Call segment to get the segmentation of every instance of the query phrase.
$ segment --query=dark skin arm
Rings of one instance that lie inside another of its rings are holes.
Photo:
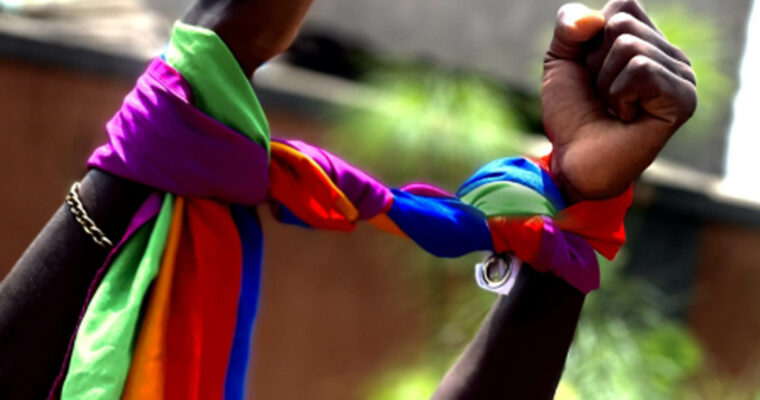
[[[87,288],[108,253],[92,242],[75,221],[66,206],[61,206],[0,286],[0,352],[3,362],[0,366],[0,392],[12,398],[39,398],[44,396],[61,363],[85,298]],[[454,370],[444,381],[437,395],[441,398],[459,398],[478,393],[496,393],[491,385],[498,384],[497,375],[507,368],[515,368],[515,385],[510,390],[527,393],[539,387],[555,389],[582,302],[582,296],[553,277],[529,271],[523,274],[513,297],[499,301],[483,328]],[[259,65],[289,46],[312,0],[219,0],[197,2],[185,18],[185,22],[214,29],[232,50],[246,74],[250,76]],[[81,197],[89,213],[112,240],[116,241],[123,233],[130,219],[152,190],[93,169],[82,181]],[[554,137],[560,145],[563,161],[552,167],[563,179],[560,183],[566,193],[574,193],[569,188],[582,188],[590,193],[607,194],[616,190],[605,180],[585,181],[574,163],[573,151],[586,136],[576,138],[567,130],[557,130]],[[540,355],[523,351],[518,358],[509,357],[508,341],[500,339],[501,335],[531,344],[540,337]],[[567,77],[564,68],[552,68],[555,73],[545,85],[546,92],[564,99],[568,92],[553,83]],[[544,360],[543,366],[550,371],[537,375],[529,370],[521,370],[520,365],[530,365],[531,360]],[[544,103],[550,117],[544,121],[561,122],[564,114],[552,112],[563,108]],[[552,298],[557,302],[537,303],[523,299]],[[634,176],[643,163],[634,163],[629,166]],[[558,334],[546,342],[544,335],[553,331]],[[629,154],[635,155],[640,152],[634,145]]]
[[[563,369],[567,352],[571,343],[585,296],[580,292],[563,281],[549,274],[542,274],[526,266],[521,271],[509,296],[500,296],[485,319],[481,327],[460,358],[444,378],[433,397],[436,400],[467,399],[552,399]]]
[[[95,244],[73,217],[67,205],[63,204],[18,261],[6,278],[0,284],[0,355],[0,393],[9,398],[31,399],[44,398],[61,364],[76,324],[90,284],[109,252]],[[80,191],[82,200],[91,216],[100,226],[107,236],[115,240],[123,235],[131,217],[150,193],[150,189],[93,169],[82,179]]]
[[[560,9],[554,37],[547,53],[542,94],[544,123],[555,150],[551,166],[565,195],[572,201],[596,199],[619,194],[650,164],[669,138],[692,114],[696,106],[695,77],[686,56],[663,37],[636,1],[612,0],[598,13],[578,4],[565,6]],[[475,337],[441,383],[433,399],[553,399],[585,296],[560,279],[525,268],[510,296],[497,300]]]
[[[577,3],[564,6],[560,9],[554,37],[545,57],[542,90],[542,107],[544,127],[555,148],[551,168],[566,196],[572,201],[610,197],[621,193],[647,168],[677,129],[690,118],[696,108],[696,78],[685,54],[671,44],[656,28],[640,5],[634,0],[611,0],[600,13]]]
[[[4,398],[35,399],[45,397],[62,363],[92,281],[109,252],[96,245],[75,220],[65,202],[57,211],[0,284],[0,391]],[[285,49],[297,30],[283,30],[281,26],[294,26],[282,21],[285,15],[300,19],[308,6],[300,2],[276,1],[199,1],[184,18],[185,22],[217,30],[238,59],[246,75],[251,76],[260,63]],[[91,217],[114,243],[123,235],[132,217],[153,190],[98,170],[90,170],[81,181],[80,197]],[[256,24],[255,30],[250,27],[250,19],[230,18],[231,15],[259,15],[262,11],[273,17],[266,23]]]

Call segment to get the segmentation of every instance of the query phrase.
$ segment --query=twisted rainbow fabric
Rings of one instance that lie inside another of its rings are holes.
[[[584,293],[599,287],[599,270],[594,250],[611,259],[625,240],[622,221],[631,200],[631,190],[616,199],[566,206],[543,161],[514,158],[490,162],[464,183],[456,196],[424,183],[392,190],[330,153],[301,141],[270,140],[267,120],[247,80],[230,51],[213,32],[177,22],[166,55],[152,62],[107,128],[109,142],[94,152],[88,165],[157,189],[141,208],[96,277],[68,355],[49,397],[69,399],[175,399],[242,398],[257,305],[262,254],[262,233],[255,212],[245,208],[269,201],[278,220],[314,228],[351,231],[361,219],[389,232],[409,238],[437,257],[455,257],[475,251],[511,252],[539,271],[550,271]]]

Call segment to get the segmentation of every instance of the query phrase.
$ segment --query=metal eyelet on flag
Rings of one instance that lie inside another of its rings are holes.
[[[483,262],[480,269],[484,281],[490,288],[497,288],[503,286],[506,282],[511,274],[511,266],[509,263],[512,259],[508,256],[496,255],[492,255]]]
[[[507,295],[512,289],[522,262],[511,254],[491,254],[482,262],[475,265],[475,273],[476,281],[481,288],[502,295]]]

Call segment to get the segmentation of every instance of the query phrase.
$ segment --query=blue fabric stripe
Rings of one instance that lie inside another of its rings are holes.
[[[276,218],[279,222],[311,229],[313,227],[302,220],[298,217],[284,205],[282,203],[276,202]]]
[[[481,168],[461,186],[456,197],[461,197],[478,187],[492,182],[503,181],[515,182],[534,190],[546,197],[554,206],[559,211],[565,209],[566,205],[558,188],[548,173],[535,163],[527,159],[523,158],[514,157],[495,160],[485,165]]]
[[[237,320],[232,348],[226,377],[224,399],[229,400],[242,400],[245,395],[245,386],[250,353],[253,327],[257,311],[260,290],[261,270],[263,247],[263,236],[257,215],[253,215],[242,206],[232,205],[231,211],[240,235],[243,254],[243,259],[240,295]]]
[[[438,257],[458,257],[474,251],[492,250],[493,246],[490,231],[484,214],[475,208],[465,204],[457,199],[424,197],[411,194],[397,189],[393,189],[394,201],[388,215],[400,229],[425,250]]]

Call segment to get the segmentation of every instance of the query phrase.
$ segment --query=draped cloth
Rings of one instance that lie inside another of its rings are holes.
[[[631,190],[614,199],[566,206],[544,160],[511,158],[493,161],[476,172],[455,195],[425,183],[393,189],[321,148],[296,140],[270,140],[268,123],[249,82],[220,38],[210,31],[177,22],[165,56],[153,60],[106,129],[109,141],[93,153],[88,165],[156,189],[137,214],[96,278],[66,359],[48,397],[70,399],[174,399],[243,398],[252,331],[257,309],[263,237],[253,205],[269,203],[275,216],[282,222],[320,229],[350,231],[361,221],[410,239],[436,257],[456,257],[475,251],[510,252],[537,270],[552,273],[586,294],[599,286],[599,268],[595,252],[613,258],[624,242],[623,218],[632,198]]]

